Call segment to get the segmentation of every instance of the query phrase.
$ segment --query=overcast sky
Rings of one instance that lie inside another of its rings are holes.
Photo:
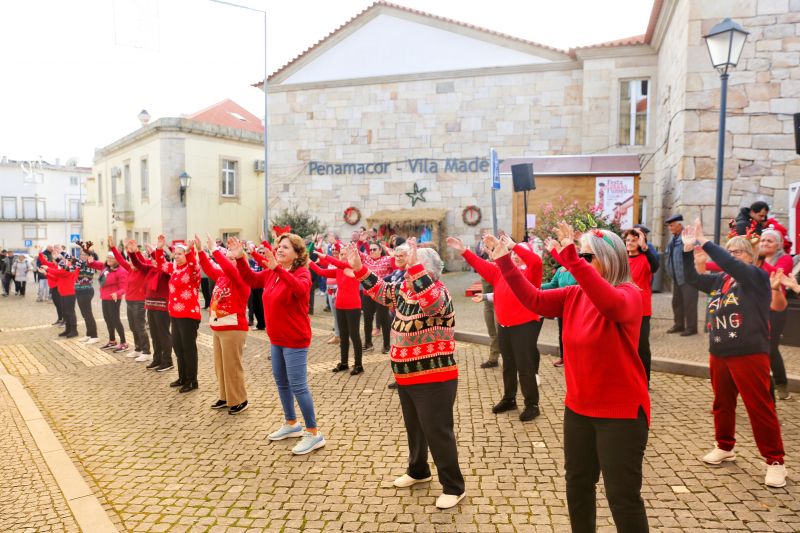
[[[52,162],[77,157],[80,165],[91,166],[94,149],[110,143],[140,126],[135,116],[145,108],[154,118],[192,113],[225,98],[231,98],[261,117],[263,113],[263,95],[249,85],[263,78],[263,15],[202,0],[1,0],[0,5],[0,48],[2,55],[0,154],[16,160],[39,158]],[[398,4],[564,49],[645,33],[653,1],[647,0],[501,0],[482,2],[469,0],[393,0]],[[242,4],[268,11],[267,66],[271,73],[373,3],[368,0],[238,0]]]

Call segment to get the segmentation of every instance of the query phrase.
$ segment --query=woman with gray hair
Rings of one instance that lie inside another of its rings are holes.
[[[436,506],[441,509],[452,508],[466,496],[464,479],[459,467],[457,446],[454,428],[453,407],[456,398],[458,371],[454,355],[454,310],[449,292],[439,279],[443,268],[443,263],[437,252],[430,248],[417,249],[415,239],[408,239],[407,268],[404,279],[391,283],[380,279],[363,265],[355,244],[348,245],[346,258],[369,297],[381,304],[397,310],[391,328],[390,359],[398,390],[409,445],[409,464],[405,474],[394,480],[394,487],[405,488],[431,480],[431,471],[427,460],[429,447],[444,491],[436,500]]]
[[[640,290],[632,283],[625,245],[617,234],[603,230],[590,230],[581,237],[581,252],[576,251],[573,228],[562,221],[557,230],[559,242],[550,241],[550,254],[574,276],[577,285],[543,291],[525,279],[510,257],[508,247],[497,241],[492,254],[502,274],[522,304],[535,313],[562,318],[564,351],[569,354],[564,365],[566,388],[564,423],[564,447],[568,509],[573,532],[596,531],[596,484],[602,471],[609,506],[618,531],[648,532],[648,521],[641,493],[643,456],[647,444],[650,418],[650,401],[644,367],[638,355],[638,346],[642,309]]]

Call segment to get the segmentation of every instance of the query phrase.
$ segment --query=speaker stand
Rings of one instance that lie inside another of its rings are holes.
[[[524,214],[524,232],[522,240],[519,242],[527,242],[527,230],[528,232],[527,221],[528,208],[527,199],[527,190],[523,191]]]

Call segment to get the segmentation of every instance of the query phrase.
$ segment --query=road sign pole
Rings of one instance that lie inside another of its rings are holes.
[[[490,161],[491,183],[492,220],[493,234],[497,236],[498,230],[496,200],[496,190],[500,189],[499,172],[499,162],[496,151],[494,149],[490,149]]]

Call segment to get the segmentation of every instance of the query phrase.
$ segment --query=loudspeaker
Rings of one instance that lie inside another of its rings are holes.
[[[533,163],[523,163],[519,164],[511,165],[512,176],[513,180],[513,188],[514,192],[522,192],[536,189],[533,168]]]
[[[800,155],[800,113],[794,113],[794,133],[796,149],[796,153]]]

